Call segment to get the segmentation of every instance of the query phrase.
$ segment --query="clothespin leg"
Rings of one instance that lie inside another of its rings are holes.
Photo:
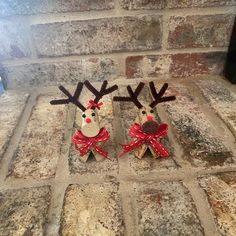
[[[97,152],[93,150],[92,152],[96,160],[97,161],[101,161],[105,159],[107,158],[103,158],[105,157],[101,155]]]
[[[154,152],[154,151],[150,145],[149,148],[149,149],[151,153],[154,158],[158,158],[160,156],[158,155]]]
[[[148,147],[146,144],[143,144],[143,145],[135,149],[134,153],[137,158],[141,159],[144,155]]]
[[[86,162],[87,161],[89,156],[91,152],[90,150],[89,152],[84,155],[79,157],[82,162]]]

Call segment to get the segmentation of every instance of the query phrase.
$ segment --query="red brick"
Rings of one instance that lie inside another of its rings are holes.
[[[186,54],[188,53],[182,54],[176,54],[171,56],[171,61],[170,70],[169,72],[171,76],[176,77],[185,77],[199,75],[211,74],[214,75],[222,74],[222,73],[224,66],[226,56],[226,52],[211,52],[209,53],[198,53]]]
[[[236,1],[234,0],[209,0],[205,1],[199,0],[186,0],[182,1],[178,0],[168,0],[167,3],[167,8],[180,8],[197,7],[212,7],[229,6],[236,5]]]
[[[4,68],[7,79],[7,83],[10,88],[30,86],[46,86],[50,85],[71,84],[76,84],[78,80],[83,81],[86,79],[94,81],[109,80],[114,78],[118,76],[119,74],[116,61],[109,58],[90,58],[88,59],[84,59],[66,62],[60,62],[38,63],[29,64],[13,66],[5,66]]]
[[[127,78],[133,78],[156,77],[162,75],[169,75],[173,77],[185,77],[199,75],[203,75],[208,74],[217,75],[222,73],[226,56],[226,52],[210,52],[208,53],[187,53],[158,55],[138,56],[131,56],[126,58],[126,74]]]
[[[236,5],[236,1],[234,0],[209,0],[205,1],[199,0],[186,0],[182,1],[178,0],[120,0],[120,3],[121,7],[127,10],[151,10],[155,9],[172,8],[182,8],[203,7],[214,7],[227,6],[231,6]]]
[[[23,26],[18,24],[12,24],[0,23],[0,52],[0,60],[5,60],[18,58],[29,57],[30,55],[29,43],[26,32],[26,27]]]
[[[162,33],[162,17],[158,15],[146,15],[148,16],[128,17],[121,17],[101,19],[81,21],[63,22],[57,23],[36,25],[32,26],[32,31],[35,44],[37,51],[39,57],[50,57],[72,55],[95,54],[125,51],[148,50],[158,49],[161,47]]]
[[[143,0],[142,1],[138,0],[120,0],[120,4],[122,8],[129,10],[134,10],[145,9],[149,10],[154,9],[163,9],[166,5],[166,0],[157,0],[159,1],[153,0],[149,1]]]
[[[169,21],[168,48],[195,48],[200,47],[198,48],[205,47],[223,47],[228,46],[233,25],[234,19],[234,15],[226,15],[220,14],[222,15],[190,16],[183,17],[181,16],[172,16]]]
[[[17,0],[12,0],[10,1],[1,1],[0,4],[0,16],[19,15],[29,15],[46,13],[67,12],[81,12],[91,10],[103,10],[110,9],[114,8],[114,4],[113,0],[108,1],[106,0],[95,0],[91,1],[87,0],[75,0],[71,1],[63,0],[58,1],[52,0],[40,0],[42,1],[34,0],[23,0],[25,1]]]

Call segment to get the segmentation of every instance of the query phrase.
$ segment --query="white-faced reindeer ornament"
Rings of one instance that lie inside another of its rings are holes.
[[[95,96],[94,100],[90,100],[89,104],[86,108],[79,102],[79,98],[83,87],[83,83],[79,82],[73,96],[62,86],[59,86],[59,89],[69,98],[65,99],[53,100],[50,103],[53,105],[73,103],[79,109],[82,111],[81,116],[81,129],[79,130],[73,135],[72,140],[75,145],[76,150],[79,151],[81,161],[86,162],[91,152],[92,152],[96,160],[100,161],[110,157],[108,157],[108,153],[101,147],[101,144],[107,141],[110,137],[108,132],[104,127],[100,128],[98,111],[103,104],[102,102],[99,103],[100,99],[105,95],[109,94],[118,89],[117,84],[109,88],[106,88],[108,83],[107,81],[104,81],[99,91],[92,86],[89,81],[85,81],[84,84]]]
[[[132,90],[131,86],[127,86],[127,90],[129,94],[129,97],[119,97],[117,96],[113,98],[114,101],[127,102],[132,102],[139,108],[139,113],[134,123],[130,129],[129,135],[136,140],[130,142],[126,144],[121,144],[123,151],[120,155],[121,157],[125,154],[134,150],[134,153],[137,158],[141,159],[144,155],[148,148],[149,148],[152,154],[155,158],[160,157],[168,157],[169,153],[167,149],[160,143],[160,139],[166,136],[168,129],[168,125],[164,123],[159,124],[155,119],[154,114],[153,108],[158,104],[164,102],[175,100],[175,96],[167,96],[163,97],[165,92],[168,87],[167,83],[164,84],[158,93],[157,93],[153,82],[149,82],[149,86],[154,100],[148,105],[142,105],[140,101],[138,100],[138,96],[142,90],[145,84],[140,82],[135,91]]]

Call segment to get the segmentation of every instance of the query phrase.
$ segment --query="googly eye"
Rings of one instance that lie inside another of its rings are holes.
[[[146,114],[146,111],[142,111],[142,114]]]
[[[93,116],[95,116],[95,113],[90,114]]]
[[[81,116],[84,118],[87,116],[84,114]]]
[[[152,110],[150,110],[150,113],[154,113],[154,111]]]

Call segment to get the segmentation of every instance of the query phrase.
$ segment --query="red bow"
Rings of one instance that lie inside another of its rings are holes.
[[[108,131],[104,128],[101,128],[101,129],[98,135],[94,137],[87,137],[82,134],[81,131],[77,131],[72,138],[72,140],[75,144],[76,150],[78,150],[79,151],[81,156],[85,155],[90,149],[92,147],[100,154],[106,158],[108,158],[108,153],[96,143],[100,142],[104,142],[110,138]]]
[[[89,108],[96,107],[99,111],[100,109],[100,107],[104,104],[102,102],[98,103],[96,103],[92,100],[89,100],[89,104],[86,109],[91,109]]]
[[[148,143],[152,148],[156,154],[162,157],[167,157],[169,154],[168,150],[159,142],[159,139],[164,137],[167,135],[168,125],[163,123],[162,125],[161,123],[156,133],[152,134],[147,134],[142,131],[141,126],[140,124],[136,123],[131,127],[131,128],[129,133],[131,137],[133,137],[137,139],[126,144],[121,144],[121,145],[124,150],[121,154],[120,157],[127,153],[144,144],[144,143]]]

